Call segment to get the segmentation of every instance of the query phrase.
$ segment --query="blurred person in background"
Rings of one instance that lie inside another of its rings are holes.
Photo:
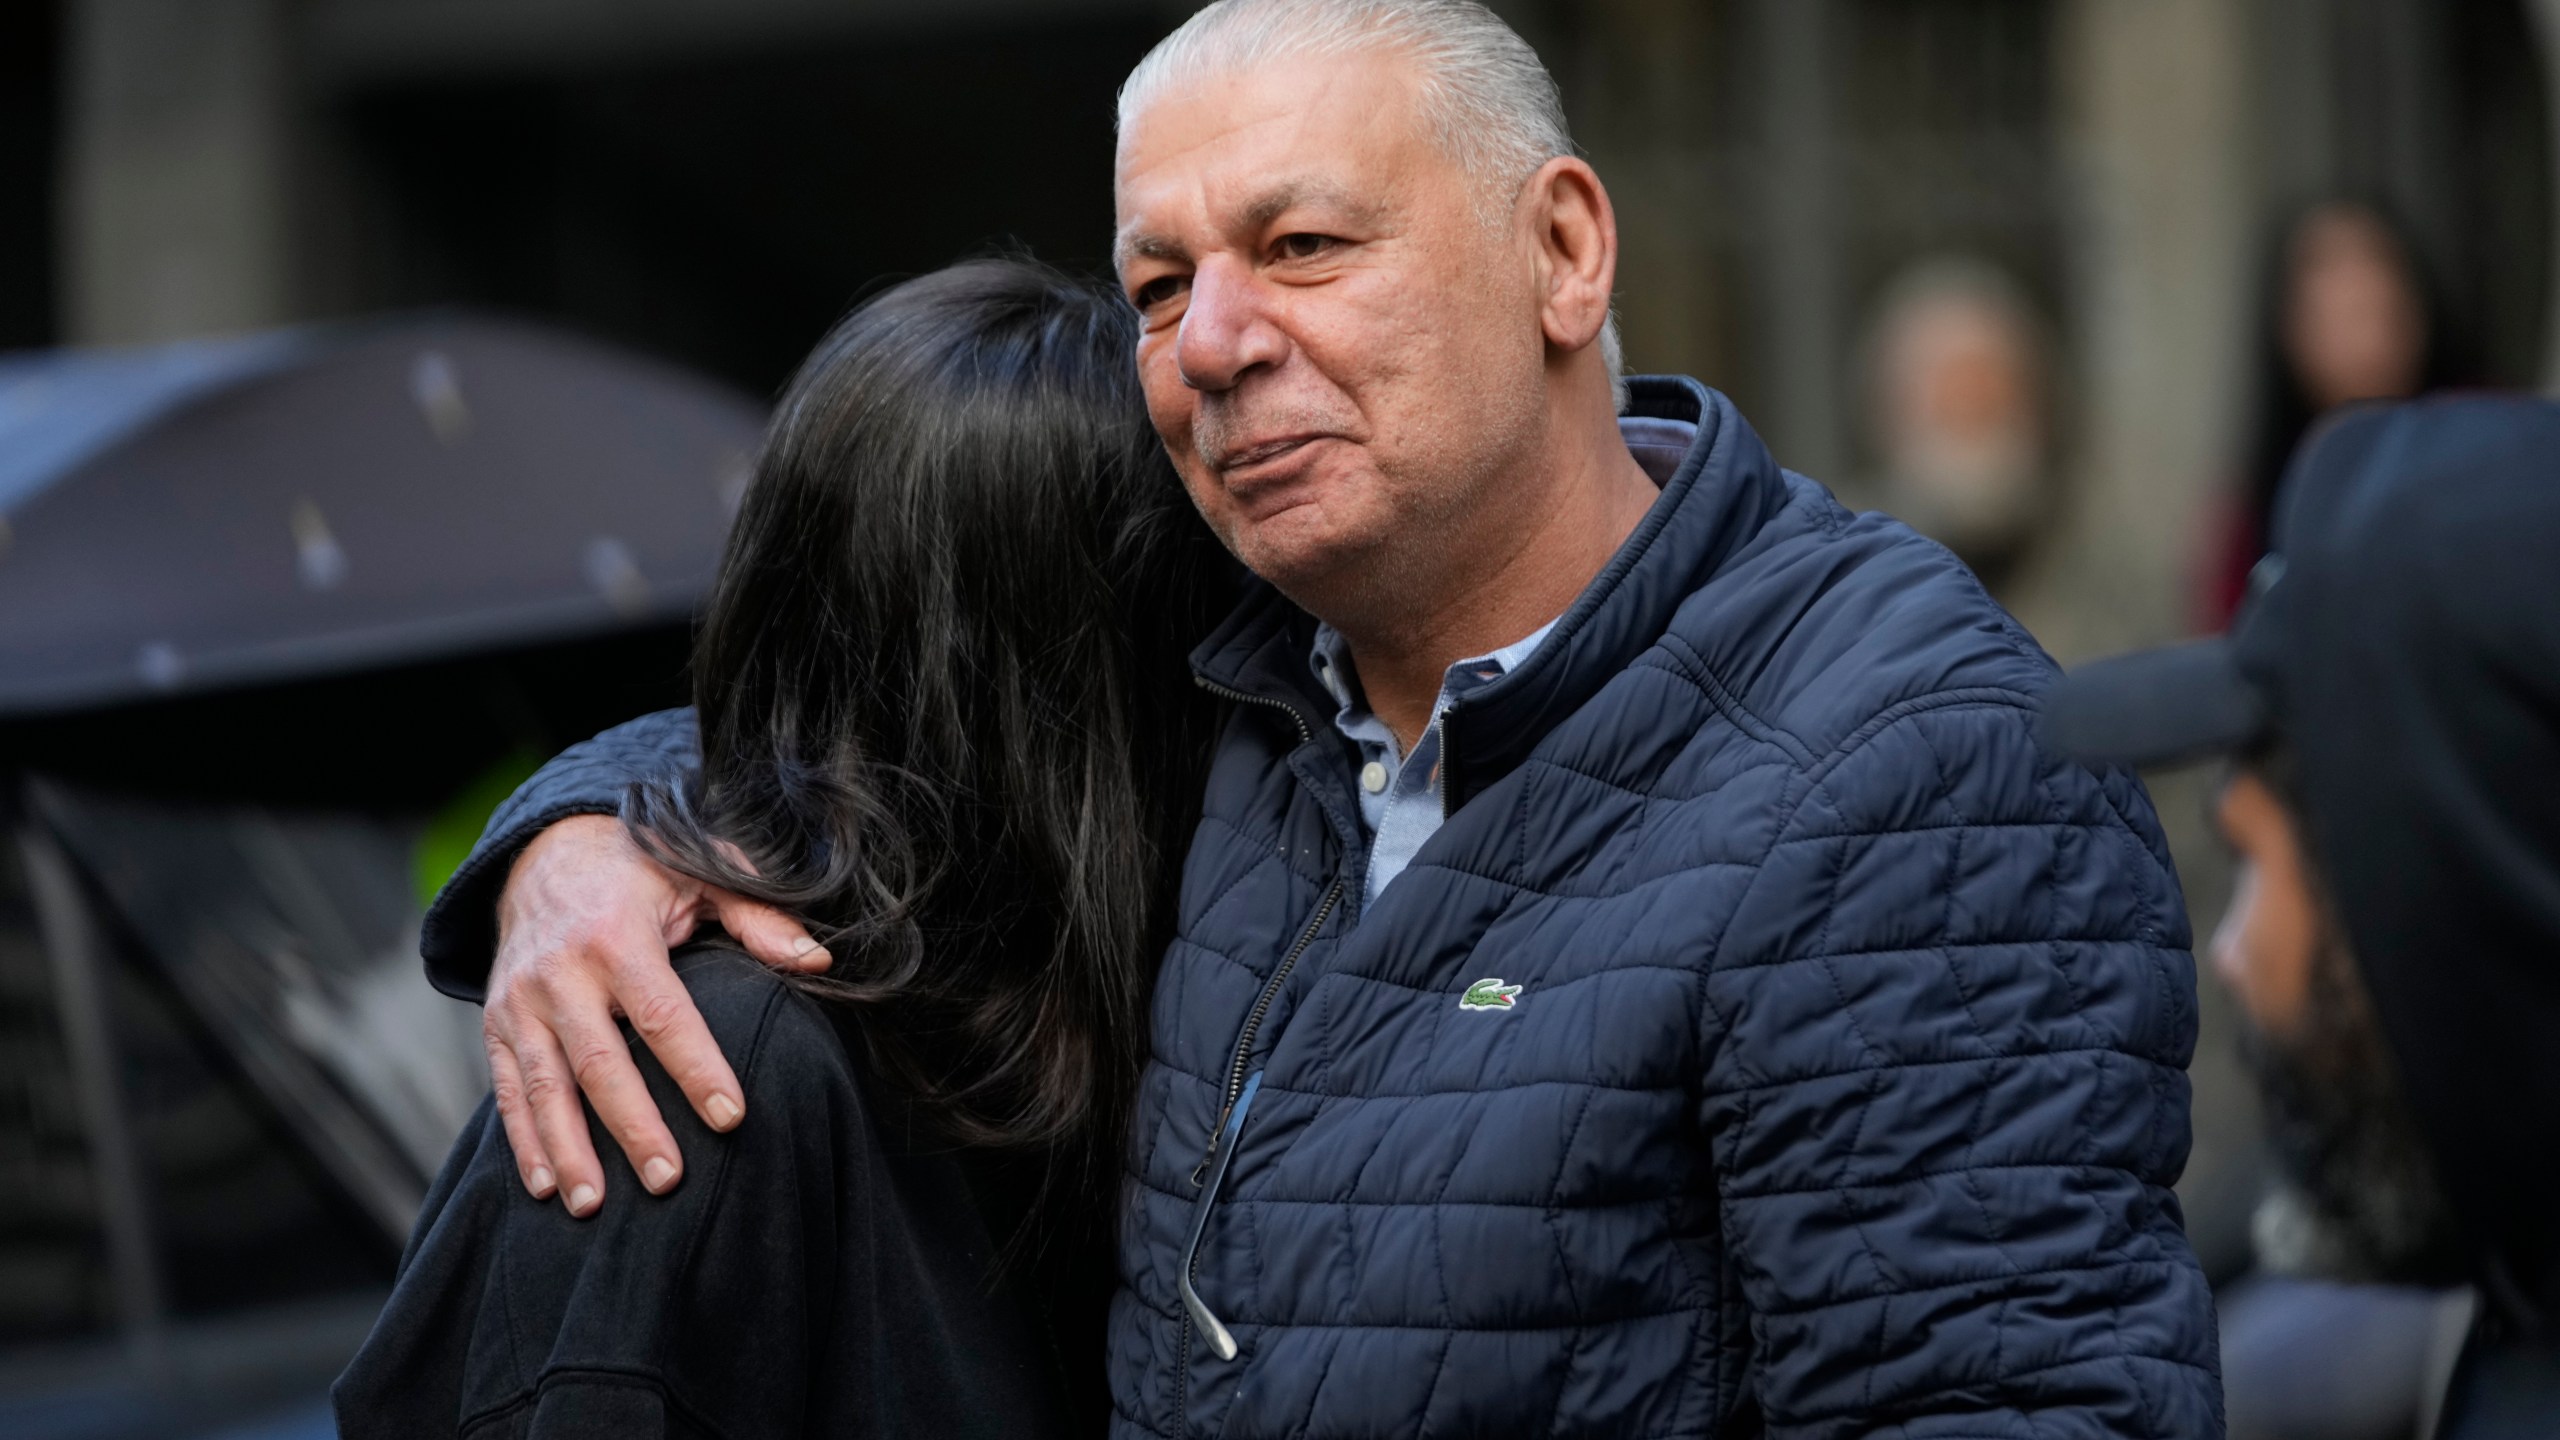
[[[2217,753],[2235,757],[2216,815],[2241,864],[2235,896],[2211,946],[2214,965],[2247,1016],[2246,1052],[2264,1099],[2281,1186],[2261,1220],[2262,1251],[2273,1266],[2341,1280],[2477,1288],[2478,1308],[2447,1378],[2425,1376],[2423,1331],[2404,1331],[2401,1353],[2356,1357],[2349,1330],[2364,1323],[2348,1295],[2324,1335],[2317,1315],[2298,1316],[2306,1344],[2228,1373],[2234,1436],[2409,1437],[2431,1424],[2444,1440],[2516,1440],[2560,1434],[2560,586],[2560,405],[2486,395],[2364,410],[2319,430],[2287,477],[2276,541],[2229,635],[2084,666],[2049,696],[2048,729],[2058,747],[2091,759],[2150,765]]]
[[[1933,254],[1906,267],[1881,293],[1863,350],[1867,430],[1881,462],[1874,489],[1881,508],[1955,551],[1996,592],[2050,513],[2054,370],[2048,336],[2024,287],[2007,270],[1988,260],[1960,254]]]
[[[982,261],[916,279],[868,301],[821,344],[784,395],[736,524],[696,653],[701,772],[641,789],[625,812],[628,840],[679,876],[790,910],[821,936],[833,968],[787,979],[722,943],[678,950],[683,988],[733,1062],[758,1121],[724,1137],[696,1119],[647,1049],[634,1050],[694,1178],[579,1221],[526,1192],[533,1148],[486,1102],[429,1195],[389,1304],[334,1395],[345,1436],[1037,1437],[1095,1433],[1106,1414],[1099,1342],[1111,1277],[1110,1212],[1144,1041],[1149,972],[1171,926],[1171,872],[1197,806],[1215,711],[1183,674],[1181,654],[1234,598],[1235,570],[1181,495],[1127,365],[1136,319],[1114,294],[1019,261]]]
[[[2276,230],[2264,269],[2256,418],[2246,470],[2226,504],[2218,508],[2200,608],[2206,630],[2227,627],[2245,593],[2251,569],[2268,549],[2281,481],[2299,444],[2318,418],[2342,406],[2407,398],[2469,381],[2450,311],[2411,232],[2383,208],[2360,200],[2332,199],[2298,210]]]

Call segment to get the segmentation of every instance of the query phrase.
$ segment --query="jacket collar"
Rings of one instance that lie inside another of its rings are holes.
[[[1786,501],[1786,486],[1769,452],[1725,397],[1686,377],[1635,377],[1629,383],[1628,416],[1694,425],[1695,435],[1643,520],[1522,667],[1452,705],[1443,720],[1443,785],[1450,813],[1518,766],[1545,735],[1665,634],[1678,607]],[[1256,580],[1235,612],[1191,655],[1195,673],[1207,686],[1291,710],[1308,736],[1329,732],[1331,711],[1306,662],[1316,622],[1266,583]]]

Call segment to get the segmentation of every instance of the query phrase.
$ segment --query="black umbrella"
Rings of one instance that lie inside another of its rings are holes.
[[[0,1113],[0,1249],[27,1258],[1,1322],[68,1337],[108,1323],[179,1349],[191,1316],[286,1310],[381,1281],[445,1145],[485,1084],[473,1013],[427,991],[415,955],[418,886],[431,884],[445,828],[467,838],[509,767],[630,713],[680,701],[688,622],[705,597],[762,428],[761,407],[713,382],[570,336],[486,317],[430,313],[132,350],[0,355],[0,1000],[0,1089],[54,1098]],[[12,1408],[32,1373],[0,1380],[0,1430],[15,1434],[53,1400]],[[352,1338],[331,1330],[316,1351],[334,1371]]]
[[[762,410],[749,399],[693,375],[552,331],[471,315],[426,314],[128,351],[40,353],[0,359],[0,718],[88,708],[165,694],[270,682],[613,631],[685,616],[702,600],[761,430]]]

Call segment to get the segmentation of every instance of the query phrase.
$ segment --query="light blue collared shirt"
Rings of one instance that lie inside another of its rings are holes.
[[[1400,757],[1393,731],[1367,708],[1344,638],[1329,625],[1319,623],[1310,659],[1315,675],[1339,704],[1336,727],[1357,745],[1363,762],[1357,785],[1363,823],[1371,838],[1364,887],[1364,910],[1403,869],[1445,819],[1440,781],[1441,717],[1456,698],[1481,688],[1517,668],[1535,651],[1557,622],[1551,620],[1525,638],[1483,655],[1458,661],[1448,668],[1429,722],[1410,756]]]
[[[1310,658],[1314,673],[1339,705],[1336,727],[1358,746],[1363,762],[1358,789],[1363,823],[1370,837],[1368,870],[1364,879],[1364,906],[1373,902],[1442,823],[1444,815],[1439,769],[1442,715],[1457,697],[1475,691],[1517,668],[1536,650],[1557,623],[1553,619],[1525,638],[1484,655],[1462,660],[1449,667],[1428,725],[1411,756],[1399,758],[1393,732],[1367,708],[1344,638],[1329,625],[1319,623]],[[1697,439],[1693,423],[1660,418],[1625,416],[1618,424],[1633,456],[1657,485],[1667,483]]]

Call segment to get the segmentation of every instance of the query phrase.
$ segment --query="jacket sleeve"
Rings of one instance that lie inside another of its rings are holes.
[[[555,757],[494,810],[478,843],[431,904],[422,924],[421,949],[430,983],[445,995],[474,1002],[482,1001],[496,942],[496,904],[514,860],[537,834],[554,822],[576,814],[617,814],[626,790],[637,781],[689,775],[700,767],[696,712],[685,708],[653,713],[602,732]]]
[[[2223,1434],[2212,1301],[2171,1190],[2189,1151],[2187,1066],[2197,1013],[2184,904],[2148,799],[2129,774],[2092,772],[2041,752],[2023,696],[1978,690],[1901,707],[1807,769],[1710,971],[1707,1022],[1723,1039],[1709,1058],[1702,1117],[1714,1148],[1736,1281],[1753,1316],[1752,1379],[1771,1437],[2211,1437]]]

